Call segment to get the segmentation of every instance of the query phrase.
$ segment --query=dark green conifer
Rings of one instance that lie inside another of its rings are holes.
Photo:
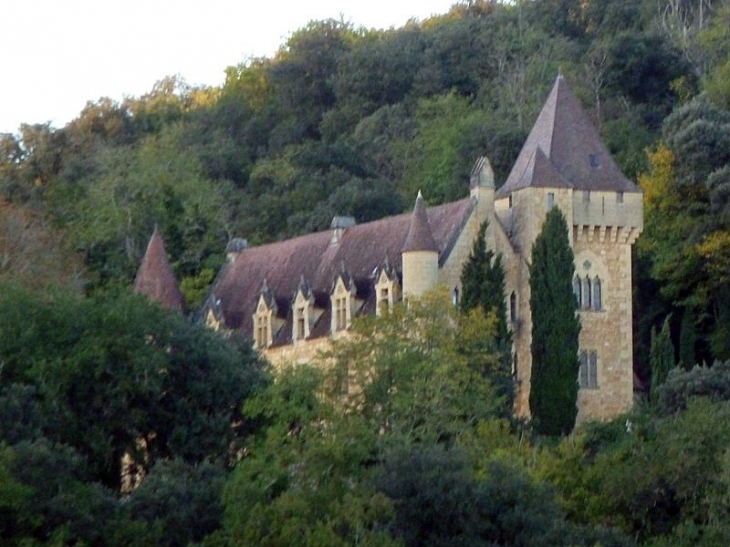
[[[580,323],[576,313],[576,304],[572,289],[572,280],[574,273],[574,255],[569,244],[567,223],[561,211],[556,206],[548,214],[541,232],[533,244],[530,271],[530,306],[532,314],[532,368],[529,399],[531,414],[537,431],[542,434],[551,435],[567,434],[573,429],[577,414],[578,374],[579,369],[578,346]]]
[[[651,370],[652,374],[651,379],[651,395],[653,400],[655,397],[656,389],[665,382],[671,369],[675,367],[676,364],[674,352],[674,347],[671,339],[670,326],[670,320],[671,316],[667,316],[659,333],[656,332],[656,328],[652,328],[651,336],[650,359]]]
[[[682,319],[679,336],[679,361],[686,370],[691,370],[697,364],[696,351],[696,343],[697,337],[693,313],[689,308],[685,308]]]
[[[462,292],[460,303],[461,311],[465,313],[476,308],[481,308],[486,316],[495,314],[497,322],[496,326],[495,347],[488,348],[489,351],[495,351],[501,356],[497,372],[490,378],[501,396],[505,397],[505,406],[508,415],[512,412],[514,397],[514,388],[511,367],[511,353],[512,339],[507,324],[505,296],[505,276],[501,254],[496,256],[492,249],[487,249],[485,233],[489,223],[485,222],[480,225],[478,236],[474,243],[470,256],[463,266],[461,278]]]

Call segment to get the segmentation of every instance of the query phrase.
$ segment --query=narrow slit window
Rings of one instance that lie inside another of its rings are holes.
[[[593,287],[593,306],[594,310],[602,310],[602,286],[600,278],[597,275],[594,280]]]
[[[598,388],[597,375],[597,354],[596,350],[592,350],[589,352],[588,367],[588,382],[587,387],[594,389]]]
[[[579,355],[579,359],[580,363],[578,380],[580,388],[589,389],[598,389],[597,364],[597,350],[582,350]]]

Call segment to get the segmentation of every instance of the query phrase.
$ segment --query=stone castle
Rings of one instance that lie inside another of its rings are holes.
[[[469,197],[427,209],[419,193],[413,212],[359,225],[350,217],[335,217],[330,230],[257,247],[248,247],[245,240],[233,240],[227,250],[227,260],[216,279],[202,310],[205,318],[215,328],[243,331],[273,364],[305,361],[347,331],[353,317],[363,314],[383,314],[403,298],[416,297],[444,285],[458,302],[461,272],[482,223],[487,221],[487,246],[502,255],[506,276],[506,308],[513,335],[513,370],[517,384],[516,414],[528,417],[531,370],[531,322],[528,266],[532,245],[550,208],[559,207],[568,221],[575,260],[574,289],[582,327],[580,335],[579,420],[610,418],[629,409],[633,401],[631,248],[643,227],[642,191],[621,173],[563,77],[559,75],[504,185],[496,190],[492,170],[486,157],[478,159],[471,176]],[[135,285],[152,287],[178,306],[174,291],[164,291],[144,276],[141,268]]]

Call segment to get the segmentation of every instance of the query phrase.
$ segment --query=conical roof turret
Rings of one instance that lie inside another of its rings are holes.
[[[424,201],[421,192],[419,191],[411,219],[408,233],[403,247],[401,252],[418,251],[431,251],[438,252],[439,250],[432,234]]]
[[[134,281],[134,292],[145,295],[165,308],[181,311],[184,309],[184,300],[166,254],[164,243],[156,226],[155,228]]]

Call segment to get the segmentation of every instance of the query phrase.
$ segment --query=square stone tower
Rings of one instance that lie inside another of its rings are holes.
[[[530,347],[532,328],[528,263],[533,243],[540,232],[548,210],[559,206],[568,222],[576,269],[573,285],[581,323],[578,420],[609,418],[629,409],[633,400],[631,247],[643,228],[642,195],[640,189],[623,175],[563,78],[560,74],[507,179],[495,196],[495,214],[498,221],[497,231],[503,231],[506,237],[493,239],[498,251],[503,253],[507,271],[506,281],[509,317],[513,329],[515,374],[518,380],[517,414],[529,416],[529,396],[532,360]]]

